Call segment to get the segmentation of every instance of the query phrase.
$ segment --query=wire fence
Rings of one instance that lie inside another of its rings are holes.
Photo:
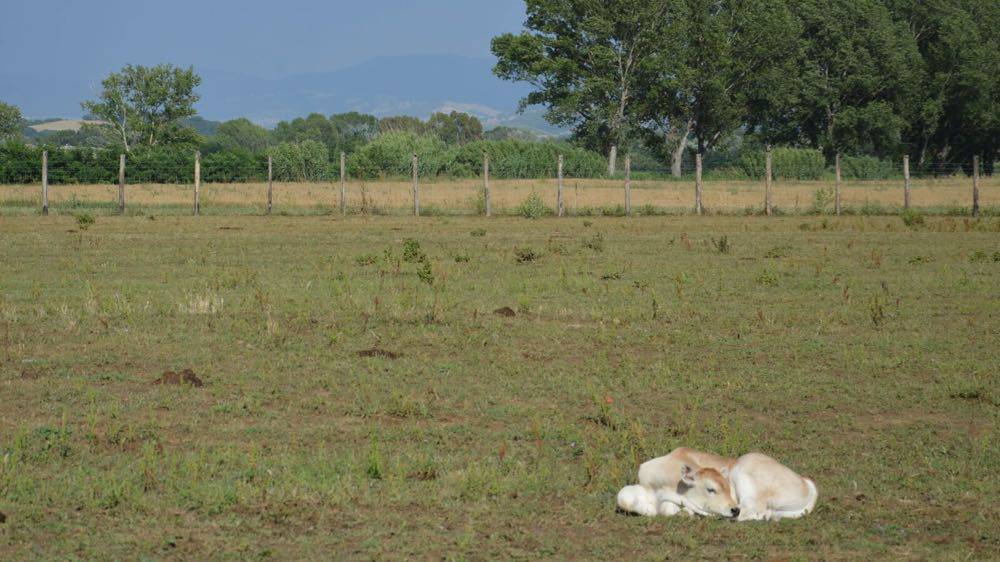
[[[912,209],[932,214],[1000,216],[1000,180],[986,173],[979,160],[967,164],[929,164],[911,168],[907,161],[882,165],[883,173],[876,179],[856,179],[836,165],[808,179],[783,178],[775,173],[769,157],[763,177],[751,180],[727,167],[699,169],[698,164],[682,167],[680,178],[658,171],[632,171],[628,156],[605,177],[566,177],[559,161],[553,162],[552,178],[491,179],[487,159],[476,178],[421,178],[419,160],[414,156],[411,177],[365,180],[351,177],[343,165],[321,181],[275,182],[265,160],[263,173],[219,175],[207,167],[199,154],[190,155],[190,174],[169,183],[147,183],[141,179],[158,175],[151,162],[129,164],[123,157],[118,163],[118,182],[104,177],[91,183],[61,183],[59,178],[77,174],[71,161],[49,162],[45,154],[36,174],[26,174],[24,182],[0,185],[0,214],[92,213],[141,215],[162,214],[307,214],[545,216],[613,216],[683,214],[893,214]]]

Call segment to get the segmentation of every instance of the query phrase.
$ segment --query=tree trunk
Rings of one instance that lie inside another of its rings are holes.
[[[673,177],[681,177],[682,173],[683,157],[687,145],[687,141],[691,131],[692,125],[692,121],[690,118],[682,132],[678,129],[680,136],[677,140],[677,146],[673,149],[671,171]]]

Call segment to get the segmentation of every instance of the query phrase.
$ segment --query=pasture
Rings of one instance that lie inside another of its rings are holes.
[[[1000,552],[1000,440],[1000,219],[870,217],[862,216],[566,218],[376,217],[142,216],[16,216],[0,212],[0,513],[0,559],[539,559],[988,559]],[[778,524],[739,524],[707,519],[642,519],[615,514],[614,494],[634,478],[638,463],[681,445],[732,455],[762,449],[818,483],[821,500],[812,516]],[[188,369],[205,385],[152,384],[167,370]],[[209,188],[205,212],[229,195]]]

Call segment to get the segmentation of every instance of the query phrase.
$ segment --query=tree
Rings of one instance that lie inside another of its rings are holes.
[[[790,5],[802,27],[799,36],[796,100],[778,119],[761,127],[775,140],[806,145],[821,149],[831,158],[835,152],[872,153],[882,156],[897,152],[907,122],[916,118],[911,103],[912,92],[917,87],[921,61],[914,43],[906,34],[904,26],[895,22],[886,6],[879,0],[801,0]]]
[[[355,112],[330,115],[330,121],[340,137],[339,151],[350,153],[371,141],[379,134],[379,122],[376,116]]]
[[[279,142],[299,143],[307,140],[322,143],[327,149],[330,158],[336,160],[341,152],[352,152],[374,138],[378,132],[378,120],[373,116],[354,112],[332,115],[328,117],[314,112],[305,118],[297,118],[289,122],[279,122],[273,133],[274,139]]]
[[[740,127],[779,112],[792,95],[795,58],[788,55],[795,52],[797,29],[796,22],[783,2],[764,0],[677,0],[675,16],[663,35],[651,63],[656,69],[656,77],[643,93],[644,105],[641,112],[646,126],[666,139],[675,138],[674,165],[678,164],[689,134],[694,136],[698,153],[704,154]]]
[[[920,54],[921,65],[916,87],[911,89],[903,139],[911,154],[915,154],[918,164],[968,162],[973,155],[979,154],[990,172],[996,158],[1000,157],[1000,59],[995,55],[1000,49],[1000,39],[996,32],[1000,25],[1000,4],[992,0],[928,0],[920,2],[909,0],[886,0],[890,10]]]
[[[20,137],[23,119],[20,109],[16,106],[0,102],[0,140]]]
[[[314,140],[306,140],[299,142],[284,142],[269,150],[273,158],[273,172],[276,179],[287,181],[319,181],[328,175],[329,167],[328,150],[323,144]]]
[[[166,63],[152,67],[127,65],[121,71],[110,74],[102,83],[103,89],[98,100],[81,103],[84,110],[107,123],[114,131],[126,151],[130,152],[133,146],[183,143],[197,141],[197,134],[191,129],[178,124],[181,119],[195,115],[194,105],[200,97],[193,91],[201,84],[201,79],[192,68],[184,69]]]
[[[535,88],[521,103],[521,109],[533,105],[547,106],[546,120],[555,125],[572,127],[576,137],[591,147],[605,151],[613,145],[623,145],[637,133],[639,122],[634,106],[641,86],[651,70],[652,55],[660,45],[665,27],[671,24],[670,0],[526,0],[527,30],[520,34],[504,34],[492,40],[492,51],[498,60],[493,72],[502,79],[527,82]]]
[[[427,124],[422,121],[418,118],[410,116],[393,116],[382,118],[379,122],[379,132],[382,134],[409,132],[419,135],[421,135],[427,132]]]
[[[267,130],[243,118],[223,122],[217,129],[216,138],[223,149],[242,149],[252,153],[261,153],[267,149],[269,142],[269,134]]]
[[[483,126],[477,117],[467,114],[453,111],[449,114],[437,112],[433,114],[428,121],[427,125],[430,130],[448,145],[463,145],[476,140],[481,140],[483,136]]]
[[[545,140],[550,136],[531,130],[522,128],[502,126],[498,126],[485,132],[483,136],[485,140],[503,141],[504,140],[519,140],[536,142]]]

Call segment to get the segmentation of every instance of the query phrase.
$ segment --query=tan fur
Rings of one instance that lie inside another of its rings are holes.
[[[624,488],[619,494],[618,505],[623,510],[644,515],[671,515],[679,513],[733,517],[737,503],[727,476],[729,469],[735,460],[686,448],[677,448],[668,455],[643,463],[638,472],[639,485]]]

